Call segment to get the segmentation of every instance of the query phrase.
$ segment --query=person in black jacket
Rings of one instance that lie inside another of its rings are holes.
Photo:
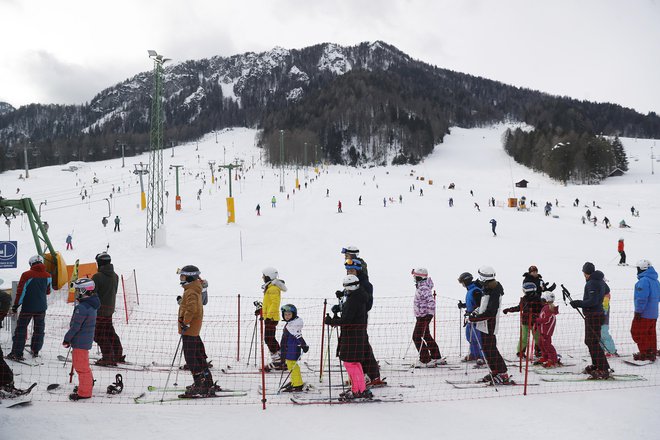
[[[604,296],[609,290],[604,281],[604,275],[601,271],[595,270],[594,264],[590,262],[585,262],[582,268],[582,271],[586,281],[582,300],[574,300],[569,303],[574,308],[582,308],[584,314],[585,328],[585,341],[590,353],[592,364],[585,368],[585,373],[590,374],[593,379],[608,379],[610,367],[600,342],[601,328],[605,319],[603,307],[603,300]]]
[[[470,322],[476,322],[476,328],[482,333],[482,350],[489,368],[490,373],[483,378],[483,382],[492,382],[498,384],[507,384],[511,383],[507,371],[506,365],[497,347],[497,341],[496,337],[497,327],[497,317],[499,310],[502,295],[504,294],[503,288],[499,282],[495,280],[495,272],[493,268],[489,266],[482,266],[479,270],[479,280],[482,286],[482,290],[479,300],[479,307],[471,313],[468,318]]]
[[[125,362],[125,358],[121,341],[114,328],[112,320],[115,309],[116,296],[118,288],[118,276],[114,270],[110,255],[105,252],[101,252],[95,257],[99,271],[92,278],[95,284],[98,297],[101,303],[97,316],[94,340],[98,345],[103,356],[98,360],[94,364],[102,366],[115,366],[119,363]]]
[[[14,390],[13,377],[13,373],[11,369],[4,360],[4,354],[0,345],[0,391],[10,393]],[[8,314],[11,307],[11,295],[3,291],[0,291],[0,328],[2,328],[2,323]],[[2,284],[2,280],[0,280],[0,284]]]
[[[362,366],[366,356],[367,336],[366,330],[367,324],[366,314],[367,294],[356,275],[347,275],[343,281],[343,303],[332,308],[335,317],[326,316],[325,323],[332,326],[339,326],[341,330],[337,350],[338,355],[351,379],[352,389],[339,395],[343,399],[348,400],[356,398],[371,398],[372,394],[366,387],[364,373]]]

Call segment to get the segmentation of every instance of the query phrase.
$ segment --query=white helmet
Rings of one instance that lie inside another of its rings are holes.
[[[346,254],[346,253],[351,254],[357,255],[360,252],[358,247],[350,245],[343,248],[341,253]]]
[[[495,279],[495,274],[496,276],[495,270],[490,266],[481,266],[478,271],[480,281],[484,282],[487,281]]]
[[[344,278],[342,283],[344,288],[349,291],[357,290],[359,286],[360,282],[357,276],[350,274],[352,275],[348,275]]]
[[[649,260],[645,259],[641,259],[636,263],[636,267],[643,271],[647,270],[648,268],[652,266],[652,264]]]
[[[73,282],[72,281],[72,286],[75,290],[76,296],[79,299],[85,295],[91,295],[95,290],[95,283],[92,279],[86,278],[80,278]]]
[[[554,302],[555,300],[555,295],[553,292],[549,291],[545,291],[541,296],[541,298],[547,302]]]
[[[33,255],[35,256],[30,257],[29,262],[30,266],[41,263],[43,264],[44,260],[43,260],[42,256],[38,255]]]
[[[417,269],[413,269],[411,272],[414,277],[419,277],[425,279],[428,277],[428,270],[425,268],[415,268]]]
[[[272,267],[267,267],[262,270],[263,277],[264,276],[272,280],[277,279],[279,274],[278,273],[277,269],[276,269]]]

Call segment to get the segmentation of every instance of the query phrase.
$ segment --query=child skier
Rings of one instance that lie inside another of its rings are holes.
[[[540,334],[540,343],[542,355],[538,362],[545,368],[552,368],[560,365],[557,353],[552,343],[552,337],[556,324],[556,316],[559,312],[558,307],[554,305],[555,297],[554,292],[547,291],[542,294],[542,299],[545,303],[538,317],[535,321],[535,326]]]
[[[97,311],[100,307],[100,301],[95,292],[96,287],[94,281],[88,278],[80,278],[73,283],[77,302],[70,323],[70,328],[64,337],[63,344],[65,348],[72,347],[72,363],[79,379],[79,385],[75,391],[69,395],[69,400],[91,399],[94,379],[89,363],[89,351],[92,346],[96,323]]]
[[[285,360],[287,368],[291,378],[291,382],[282,387],[280,391],[287,392],[298,392],[303,391],[304,384],[302,378],[298,362],[301,356],[301,351],[307,353],[309,349],[302,335],[302,330],[304,323],[302,319],[298,316],[296,307],[291,304],[287,304],[281,307],[282,317],[286,323],[284,327],[281,342],[281,359]]]
[[[433,294],[433,281],[428,275],[428,270],[424,268],[412,269],[412,274],[415,280],[416,291],[414,299],[414,311],[416,318],[416,322],[412,337],[419,354],[419,360],[415,366],[418,367],[434,367],[442,363],[439,348],[429,330],[429,325],[435,314],[436,303]]]
[[[521,326],[519,342],[517,348],[517,357],[526,357],[526,353],[528,341],[528,335],[531,329],[529,324],[533,325],[542,307],[541,297],[534,282],[525,282],[522,287],[523,295],[520,300],[519,305],[508,308],[503,310],[503,314],[521,312]],[[534,342],[538,346],[540,341],[538,331],[534,330],[533,333]],[[537,355],[542,354],[535,350]]]
[[[281,296],[281,292],[286,292],[287,288],[284,281],[279,279],[278,270],[272,267],[268,267],[262,270],[262,278],[264,282],[262,288],[264,292],[264,296],[262,304],[262,309],[257,309],[254,313],[258,316],[260,313],[264,320],[265,329],[264,340],[268,348],[271,355],[271,363],[266,367],[270,369],[285,370],[287,365],[282,361],[280,354],[280,346],[275,336],[279,318]]]
[[[458,281],[461,285],[467,289],[465,303],[458,301],[458,309],[465,309],[465,316],[468,316],[478,307],[482,292],[480,288],[474,280],[472,274],[468,272],[464,272],[459,276]],[[472,361],[476,361],[477,365],[483,365],[485,362],[483,358],[482,352],[480,347],[482,347],[481,332],[476,329],[476,323],[465,322],[465,331],[466,339],[469,344],[469,354],[461,360],[467,362]]]

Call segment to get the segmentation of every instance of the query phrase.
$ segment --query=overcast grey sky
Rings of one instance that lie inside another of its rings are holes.
[[[34,102],[67,104],[88,102],[97,92],[152,67],[146,49],[154,49],[177,62],[217,55],[228,56],[249,51],[260,52],[276,46],[299,48],[323,42],[353,45],[363,41],[382,40],[394,45],[414,58],[445,68],[551,93],[600,102],[614,102],[643,112],[654,111],[660,114],[660,0],[272,0],[0,0],[0,101],[6,101],[16,107]]]

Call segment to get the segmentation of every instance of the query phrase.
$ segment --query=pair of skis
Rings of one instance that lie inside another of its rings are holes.
[[[168,397],[157,399],[149,399],[147,392],[143,392],[138,396],[133,399],[136,404],[154,404],[166,402],[171,402],[212,398],[240,397],[247,396],[247,391],[245,390],[220,389],[209,395],[196,395],[186,396],[181,394],[175,397]],[[185,393],[186,389],[182,387],[164,387],[150,386],[146,389],[150,392],[173,393]]]
[[[37,385],[37,383],[34,383],[24,390],[16,389],[11,397],[6,396],[0,400],[0,408],[12,408],[31,405],[32,399],[31,392]]]

